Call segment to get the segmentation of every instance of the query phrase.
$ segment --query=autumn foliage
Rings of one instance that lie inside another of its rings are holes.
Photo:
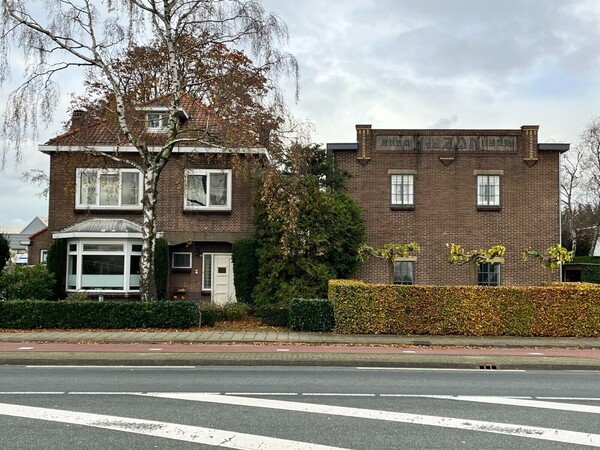
[[[542,287],[425,286],[413,285],[372,285],[357,281],[333,280],[329,282],[329,298],[333,303],[336,326],[335,332],[349,334],[449,335],[494,336],[561,336],[600,337],[600,286],[586,284],[580,285],[561,285]]]

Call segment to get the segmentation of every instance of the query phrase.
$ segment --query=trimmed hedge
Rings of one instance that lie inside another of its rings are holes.
[[[259,243],[254,239],[244,239],[238,241],[233,244],[232,257],[234,276],[234,282],[235,290],[238,301],[249,304],[253,303],[252,293],[257,283],[257,279],[259,271],[258,260],[256,252]]]
[[[464,286],[370,285],[358,281],[332,280],[329,285],[329,297],[333,304],[336,326],[335,331],[339,333],[398,334],[404,335],[427,334],[431,335],[554,336],[600,337],[600,286],[588,285],[559,285],[548,287],[498,287]]]
[[[111,329],[134,328],[185,328],[197,326],[199,314],[197,305],[190,302],[126,302],[114,301],[102,302],[80,301],[59,301],[55,302],[43,301],[21,300],[0,302],[0,328],[30,329],[39,328],[64,328],[68,329],[89,328]]]
[[[256,308],[256,315],[261,318],[262,323],[272,326],[288,327],[289,323],[289,307],[284,304],[266,304]]]
[[[582,265],[581,268],[582,271],[581,276],[581,281],[589,283],[600,284],[600,265]]]
[[[207,317],[206,322],[206,326],[214,326],[215,322],[224,321],[235,321],[242,320],[249,314],[249,306],[243,303],[233,303],[222,305],[217,305],[212,303],[202,304],[199,311],[202,313],[202,323],[205,324],[205,316]]]
[[[332,329],[335,325],[333,306],[331,302],[327,299],[307,299],[295,298],[290,301],[289,318],[289,327],[295,330],[306,331],[327,331]]]

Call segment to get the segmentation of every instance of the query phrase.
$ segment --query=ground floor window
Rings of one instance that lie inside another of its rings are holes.
[[[394,284],[414,284],[414,261],[394,261]]]
[[[98,291],[96,290],[122,292],[139,291],[140,274],[141,240],[95,240],[73,239],[68,241],[67,276],[67,291],[74,291],[85,290]]]
[[[484,263],[477,266],[477,284],[485,286],[500,286],[500,271],[501,263]]]

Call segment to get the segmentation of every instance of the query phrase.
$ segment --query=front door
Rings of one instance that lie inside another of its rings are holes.
[[[231,254],[215,254],[214,257],[213,280],[213,302],[220,305],[235,302],[235,290],[233,282],[233,270]]]

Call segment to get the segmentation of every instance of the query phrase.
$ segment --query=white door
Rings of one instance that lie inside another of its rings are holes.
[[[214,254],[213,281],[213,302],[220,305],[236,302],[235,295],[235,290],[233,282],[233,267],[231,254]]]

